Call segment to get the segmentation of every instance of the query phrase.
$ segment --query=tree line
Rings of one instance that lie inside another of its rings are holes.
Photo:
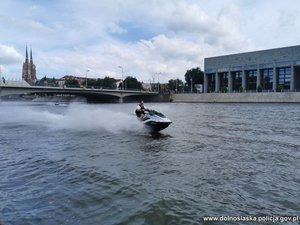
[[[101,79],[102,78],[95,79],[91,79],[87,78],[86,83],[82,84],[79,83],[77,79],[73,78],[66,79],[65,82],[65,86],[68,87],[76,87],[85,86],[88,88],[95,88],[99,89],[100,88],[115,89],[117,88],[122,89],[141,90],[142,88],[142,83],[138,81],[135,77],[128,76],[124,79],[123,86],[121,81],[117,87],[117,79],[106,76],[105,78]]]
[[[143,90],[142,82],[138,81],[135,77],[129,76],[126,77],[122,86],[122,82],[117,83],[117,79],[106,76],[105,78],[91,79],[87,78],[83,83],[79,83],[78,79],[72,78],[65,79],[65,87],[72,87],[76,88],[76,87],[99,88],[117,89],[116,88],[122,89],[139,90]],[[195,84],[202,84],[203,86],[204,80],[204,72],[198,67],[186,71],[185,76],[185,81],[178,79],[170,79],[168,82],[168,87],[169,91],[181,93],[184,92],[196,92]],[[37,85],[45,85],[45,83],[51,86],[58,86],[57,80],[48,78],[46,76],[41,79]]]
[[[184,92],[196,92],[195,84],[204,84],[204,73],[198,66],[197,68],[193,68],[189,70],[186,71],[185,76],[185,82],[179,79],[172,79],[168,81],[170,91],[181,93]]]

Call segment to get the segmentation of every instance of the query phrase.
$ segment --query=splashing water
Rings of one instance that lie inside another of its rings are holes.
[[[51,129],[63,129],[79,131],[88,131],[105,130],[112,133],[116,133],[124,131],[134,131],[143,129],[143,124],[138,121],[135,117],[127,112],[104,109],[97,105],[72,104],[66,107],[57,107],[61,109],[59,111],[56,107],[53,111],[48,109],[41,109],[29,106],[17,106],[19,107],[8,105],[1,106],[0,115],[0,126],[12,124],[23,125],[30,125],[45,126]]]

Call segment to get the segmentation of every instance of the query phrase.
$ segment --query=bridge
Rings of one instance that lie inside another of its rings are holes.
[[[43,86],[15,85],[10,85],[9,83],[3,84],[3,82],[0,86],[0,97],[10,96],[14,96],[19,95],[19,96],[28,95],[71,95],[83,97],[87,99],[87,101],[96,102],[118,102],[120,103],[125,102],[129,102],[138,101],[142,99],[149,101],[155,101],[159,100],[159,92],[147,91],[126,90],[110,89],[106,89],[84,88],[74,88],[52,87]]]

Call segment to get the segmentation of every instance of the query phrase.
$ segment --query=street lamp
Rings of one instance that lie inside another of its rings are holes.
[[[156,73],[152,76],[153,82],[152,80],[153,90],[154,92],[156,89],[155,81],[155,77]]]
[[[150,83],[150,91],[152,91],[152,88],[151,79],[149,79]]]
[[[87,88],[87,75],[90,70],[88,68],[86,71],[86,83],[85,87]]]
[[[159,76],[161,73],[160,71],[158,74],[157,72],[158,78],[158,93],[160,89],[159,80]]]
[[[2,71],[1,70],[1,64],[0,66],[0,84],[2,84],[2,80],[1,75]]]
[[[123,78],[123,67],[122,66],[118,66],[120,69],[121,67],[122,73],[122,81],[121,90],[124,90],[124,86],[123,81],[124,83]]]
[[[192,77],[191,80],[191,94],[192,92],[192,88],[193,90],[192,85]]]

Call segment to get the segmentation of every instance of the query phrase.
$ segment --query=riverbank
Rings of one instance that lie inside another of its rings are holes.
[[[170,100],[174,102],[195,102],[218,103],[300,103],[300,92],[262,92],[258,93],[216,93],[194,94],[171,94]]]

